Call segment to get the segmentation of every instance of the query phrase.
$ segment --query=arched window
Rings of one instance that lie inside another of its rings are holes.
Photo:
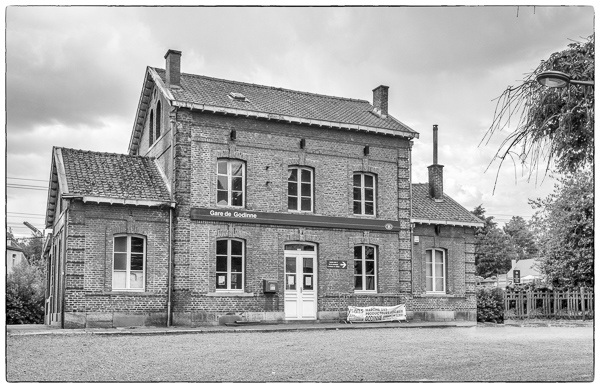
[[[377,288],[377,272],[376,267],[377,256],[376,247],[371,245],[358,245],[354,247],[354,288],[355,292],[376,292]]]
[[[312,212],[314,208],[313,191],[314,183],[313,172],[312,168],[308,167],[293,166],[288,168],[288,210],[293,211]]]
[[[124,234],[114,236],[113,255],[112,290],[143,291],[145,284],[144,280],[145,276],[146,246],[146,240],[144,236]]]
[[[374,174],[359,172],[361,173],[354,173],[353,178],[353,213],[357,215],[375,215],[376,203],[376,178]]]
[[[153,145],[154,140],[153,136],[154,132],[154,114],[152,110],[150,111],[149,128],[149,147]]]
[[[216,267],[215,278],[217,291],[224,290],[243,290],[244,284],[244,270],[245,266],[244,241],[239,239],[218,239],[216,242]]]
[[[240,160],[226,159],[218,159],[217,164],[217,206],[224,206],[243,207],[245,204],[245,162]]]
[[[430,249],[426,251],[426,291],[432,293],[446,293],[446,252],[442,249]]]
[[[160,100],[157,104],[156,109],[156,134],[155,138],[157,139],[160,137],[161,133],[161,108],[161,104]]]

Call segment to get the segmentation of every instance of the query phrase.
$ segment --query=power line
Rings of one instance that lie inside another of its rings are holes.
[[[33,186],[19,185],[15,185],[7,184],[6,188],[12,188],[30,190],[41,190],[45,191],[49,190],[45,187],[41,186]]]
[[[28,213],[12,212],[7,212],[7,214],[11,214],[28,215],[45,216],[44,214],[38,213]]]
[[[7,177],[7,179],[24,180],[31,181],[48,182],[47,180],[37,179],[23,178],[11,177]]]

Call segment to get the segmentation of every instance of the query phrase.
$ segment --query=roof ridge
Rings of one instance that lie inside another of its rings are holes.
[[[155,159],[154,157],[139,155],[134,155],[123,153],[110,152],[98,151],[88,150],[78,149],[67,147],[56,147],[56,149],[74,151],[84,153],[92,153],[96,154],[107,155],[124,156],[133,158],[150,159],[150,160]]]
[[[365,102],[371,105],[369,101],[361,99],[357,99],[345,97],[341,97],[322,94],[302,91],[272,86],[263,85],[239,81],[230,80],[219,78],[196,74],[186,73],[181,72],[181,75],[191,76],[189,77],[203,78],[227,83],[244,85],[263,88],[289,92],[298,94],[322,97],[332,99],[348,101],[359,102]],[[164,69],[158,68],[152,68],[158,70],[165,71]]]

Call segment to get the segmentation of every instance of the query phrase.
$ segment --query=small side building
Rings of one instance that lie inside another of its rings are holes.
[[[23,248],[15,241],[11,238],[7,237],[6,242],[6,273],[9,274],[13,272],[14,268],[22,263],[27,261]]]

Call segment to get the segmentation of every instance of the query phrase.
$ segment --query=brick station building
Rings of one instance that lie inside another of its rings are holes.
[[[111,154],[54,147],[53,151],[46,225],[54,231],[49,261],[46,323],[67,328],[151,325],[175,325],[194,326],[236,321],[344,320],[348,306],[389,306],[405,304],[409,320],[476,320],[473,232],[482,222],[443,193],[442,166],[437,164],[437,128],[429,184],[411,184],[411,144],[419,134],[388,114],[388,86],[373,89],[373,104],[363,100],[340,98],[180,73],[181,52],[169,50],[165,56],[167,69],[147,68],[127,154]]]

